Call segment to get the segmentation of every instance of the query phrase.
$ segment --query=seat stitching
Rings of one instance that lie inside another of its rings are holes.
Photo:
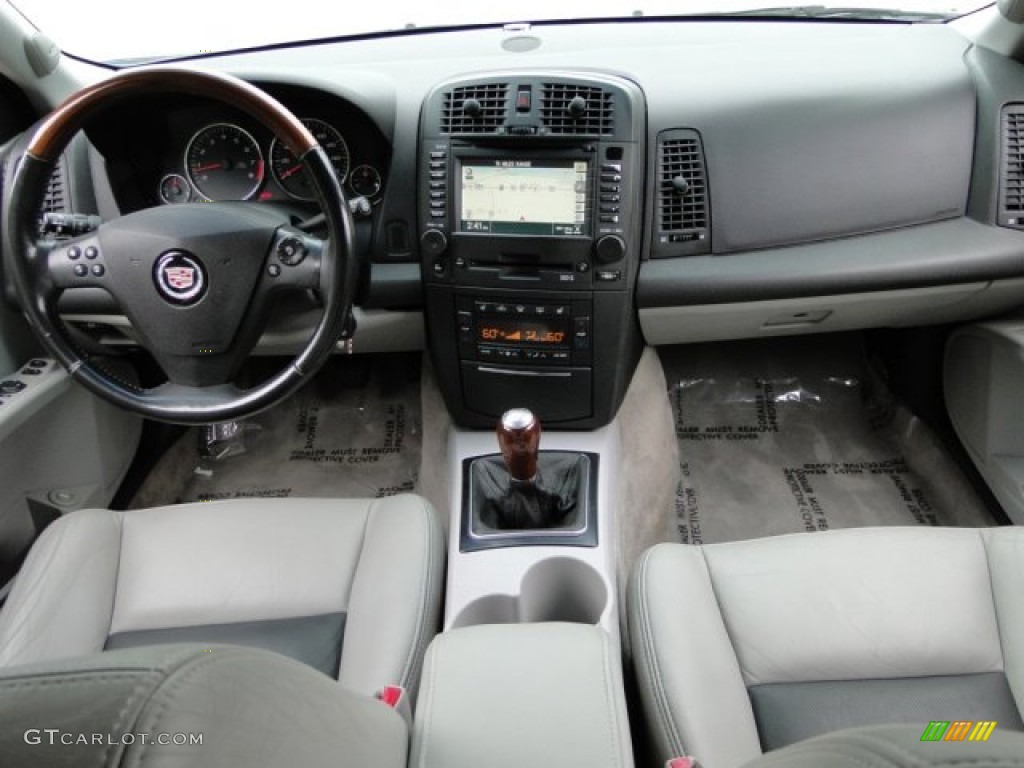
[[[119,542],[117,554],[117,563],[115,568],[114,581],[110,603],[110,617],[108,622],[107,639],[110,637],[115,613],[118,589],[120,582],[122,557],[124,546],[124,517],[123,513],[115,513],[119,531]]]
[[[434,570],[435,554],[432,543],[436,522],[433,518],[434,512],[420,500],[419,509],[425,514],[427,531],[423,539],[424,560],[426,568],[426,577],[421,582],[416,621],[409,650],[401,676],[401,684],[406,688],[410,687],[414,674],[425,649],[425,636],[428,632],[426,625],[426,617],[431,595],[435,593],[435,581]]]
[[[654,633],[651,624],[647,590],[648,572],[651,555],[651,549],[641,557],[638,573],[638,600],[640,612],[640,630],[646,657],[643,661],[648,673],[650,685],[657,710],[656,715],[661,721],[662,728],[668,737],[670,751],[681,754],[685,752],[661,678],[660,665],[654,645]]]
[[[604,669],[604,684],[606,700],[608,708],[607,713],[607,724],[610,733],[612,753],[615,767],[621,765],[618,732],[617,712],[612,684],[613,671],[609,650],[609,643],[606,635],[602,633],[600,637]]]
[[[985,557],[986,570],[989,576],[990,598],[992,603],[993,613],[996,623],[997,637],[1000,647],[1000,653],[1002,664],[1002,670],[1005,675],[1006,661],[1006,650],[1003,640],[1003,631],[997,603],[995,597],[995,581],[992,569],[992,563],[989,556],[987,540],[982,530],[976,528],[975,532],[980,541],[982,550]]]
[[[350,612],[352,595],[355,588],[366,546],[367,535],[376,500],[364,507],[365,512],[360,544],[354,567],[351,572],[352,576],[348,592],[345,596],[345,603],[344,610],[347,616]],[[338,672],[336,678],[340,679],[342,667],[344,663],[345,654],[344,633],[343,629],[342,648],[338,664]]]
[[[422,744],[418,765],[426,765],[430,742],[429,735],[433,726],[434,710],[434,701],[436,690],[437,669],[439,665],[437,658],[440,654],[436,645],[430,659],[425,660],[429,670],[427,700],[424,704],[425,714],[420,743]],[[413,738],[415,738],[415,728],[413,728]]]

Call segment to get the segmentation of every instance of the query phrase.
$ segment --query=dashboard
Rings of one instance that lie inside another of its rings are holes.
[[[652,20],[415,32],[202,57],[201,66],[230,72],[266,90],[308,123],[324,144],[348,193],[370,203],[358,222],[357,350],[429,347],[449,409],[462,424],[489,424],[498,401],[523,398],[525,380],[553,394],[536,409],[566,426],[587,428],[606,423],[623,393],[641,346],[881,327],[958,322],[1018,307],[1024,298],[1024,198],[1020,197],[1024,126],[1024,66],[972,44],[949,25],[836,21]],[[298,219],[316,212],[296,165],[265,130],[232,109],[186,95],[141,100],[91,126],[62,169],[72,207],[109,218],[152,206],[207,200],[249,200],[293,209]],[[259,349],[285,352],[308,324],[305,307],[284,316]],[[63,304],[68,314],[116,323],[99,298]]]

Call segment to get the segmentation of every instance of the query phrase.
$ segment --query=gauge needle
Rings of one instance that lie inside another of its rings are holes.
[[[295,174],[297,172],[303,168],[302,163],[295,165],[283,172],[279,176],[280,180],[284,180]]]
[[[195,168],[193,172],[199,173],[222,168],[223,163],[219,162],[214,162],[216,163],[211,163]]]

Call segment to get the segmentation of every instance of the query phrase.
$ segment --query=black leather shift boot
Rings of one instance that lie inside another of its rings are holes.
[[[500,456],[482,458],[474,463],[472,476],[473,484],[472,493],[477,503],[481,523],[488,528],[500,531],[539,530],[572,527],[578,518],[582,477],[580,454],[568,452],[542,452],[538,456],[538,473],[534,482],[519,482],[510,477]]]

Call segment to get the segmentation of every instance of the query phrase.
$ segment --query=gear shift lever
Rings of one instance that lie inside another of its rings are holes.
[[[496,430],[499,448],[510,478],[518,483],[532,483],[536,481],[538,468],[538,452],[541,433],[541,423],[529,409],[517,408],[506,411],[502,416]]]

